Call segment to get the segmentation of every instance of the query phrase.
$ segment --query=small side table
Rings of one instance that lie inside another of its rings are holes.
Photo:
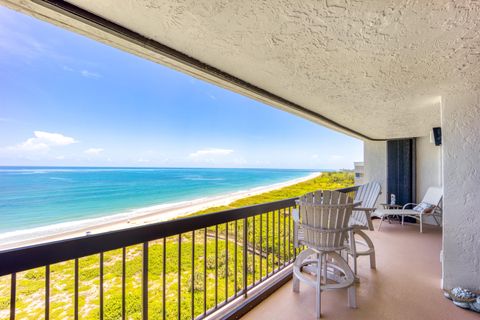
[[[403,208],[403,206],[402,205],[394,204],[383,203],[380,205],[382,205],[384,209],[388,209],[399,210]],[[396,219],[397,217],[399,223],[401,223],[401,220],[399,216],[396,216]],[[391,223],[391,216],[388,216],[388,222]]]

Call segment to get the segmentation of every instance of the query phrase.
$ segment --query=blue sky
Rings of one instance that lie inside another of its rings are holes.
[[[0,165],[105,166],[227,167],[304,168],[330,169],[353,168],[353,161],[363,160],[363,145],[361,141],[333,131],[290,114],[159,65],[0,6]]]

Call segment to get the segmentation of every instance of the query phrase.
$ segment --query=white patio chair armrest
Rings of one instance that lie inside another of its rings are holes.
[[[370,213],[376,210],[376,208],[369,208],[357,207],[352,210],[357,211],[363,211],[369,213]]]
[[[402,210],[406,209],[406,207],[410,205],[415,206],[419,204],[416,203],[409,203],[405,204],[402,208]]]

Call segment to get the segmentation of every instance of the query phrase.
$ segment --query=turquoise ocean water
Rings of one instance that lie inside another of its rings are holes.
[[[189,168],[120,168],[68,167],[0,167],[0,233],[4,233],[93,218],[103,217],[149,206],[178,202],[225,194],[273,184],[307,176],[314,171],[307,170],[259,169],[211,169]]]

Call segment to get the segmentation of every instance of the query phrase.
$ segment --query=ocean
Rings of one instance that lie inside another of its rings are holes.
[[[0,167],[0,234],[58,224],[119,214],[150,206],[173,203],[220,195],[283,182],[307,176],[314,171],[311,170],[267,169],[215,169],[193,168],[116,168],[94,167]]]

